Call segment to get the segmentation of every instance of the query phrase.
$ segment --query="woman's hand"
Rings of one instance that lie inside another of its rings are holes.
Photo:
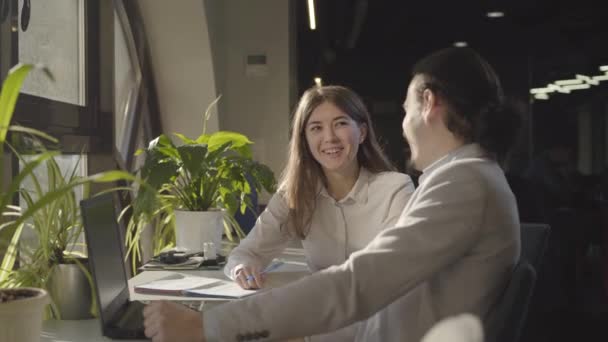
[[[264,279],[264,275],[260,273],[260,269],[255,267],[244,265],[238,265],[235,274],[235,281],[244,289],[257,289],[262,288]]]

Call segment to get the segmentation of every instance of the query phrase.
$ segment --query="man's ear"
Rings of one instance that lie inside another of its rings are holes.
[[[427,122],[435,118],[436,115],[438,114],[436,109],[440,105],[439,98],[434,92],[429,89],[424,89],[422,96],[422,111],[424,119]]]

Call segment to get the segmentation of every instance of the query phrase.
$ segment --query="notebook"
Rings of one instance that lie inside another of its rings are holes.
[[[249,290],[243,289],[235,282],[206,277],[194,276],[177,273],[173,273],[165,277],[150,282],[135,286],[134,291],[141,294],[169,295],[173,296],[196,297],[222,299],[236,299],[243,298],[256,293],[256,290]]]

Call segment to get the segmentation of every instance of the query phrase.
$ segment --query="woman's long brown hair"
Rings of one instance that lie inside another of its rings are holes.
[[[357,156],[358,164],[374,173],[394,170],[393,166],[383,152],[377,140],[368,111],[360,97],[351,90],[341,86],[323,86],[308,89],[302,96],[295,111],[292,122],[290,143],[288,154],[288,161],[282,175],[279,190],[284,197],[290,209],[289,222],[296,235],[302,239],[308,234],[310,221],[315,208],[315,199],[319,190],[318,185],[320,180],[327,187],[325,176],[320,165],[314,158],[309,150],[305,135],[305,128],[311,114],[321,103],[330,102],[352,118],[360,126],[367,125],[367,134],[364,141],[360,144]]]

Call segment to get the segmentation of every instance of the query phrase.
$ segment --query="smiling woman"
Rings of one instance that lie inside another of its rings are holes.
[[[358,162],[356,157],[358,152],[359,146],[365,139],[367,131],[367,123],[359,123],[330,102],[325,102],[317,107],[311,114],[308,121],[306,129],[306,139],[312,155],[322,168],[326,176],[330,177],[337,172],[341,176],[346,177],[352,180],[354,185],[358,171]]]
[[[225,273],[244,288],[258,288],[264,286],[263,269],[293,240],[302,243],[310,270],[316,271],[342,263],[352,253],[362,248],[382,229],[393,226],[414,189],[411,180],[407,175],[396,173],[378,145],[369,114],[361,99],[350,89],[339,86],[312,87],[302,96],[294,114],[288,160],[278,193],[273,196],[251,232],[232,252],[225,268]],[[312,336],[311,341],[353,340],[356,329],[376,329],[364,321],[329,334]]]
[[[329,177],[325,171],[326,161],[330,161],[328,150],[320,155],[319,148],[311,145],[315,138],[323,139],[323,134],[318,134],[325,125],[330,134],[326,134],[330,140],[326,142],[323,148],[336,147],[342,148],[349,147],[344,155],[348,154],[353,147],[356,157],[355,164],[351,164],[351,174],[349,178],[356,178],[359,172],[360,165],[372,172],[395,170],[380,148],[367,109],[360,98],[348,88],[338,86],[312,87],[303,94],[295,112],[292,129],[293,135],[290,145],[288,161],[285,170],[281,188],[285,193],[285,198],[292,211],[291,216],[297,235],[301,237],[305,236],[306,227],[309,223],[311,213],[314,209],[314,198],[319,190],[313,184],[321,184],[331,190],[332,186],[329,182]],[[360,137],[352,141],[353,136],[347,137],[349,132],[355,133],[358,127]],[[342,140],[330,137],[338,131],[341,131]],[[332,143],[332,139],[350,143],[342,145]],[[348,129],[339,128],[347,122]],[[350,187],[354,184],[353,179],[349,179]],[[334,156],[338,157],[337,151],[333,150]],[[333,186],[337,186],[340,182],[335,182]],[[330,170],[336,166],[329,166]]]

